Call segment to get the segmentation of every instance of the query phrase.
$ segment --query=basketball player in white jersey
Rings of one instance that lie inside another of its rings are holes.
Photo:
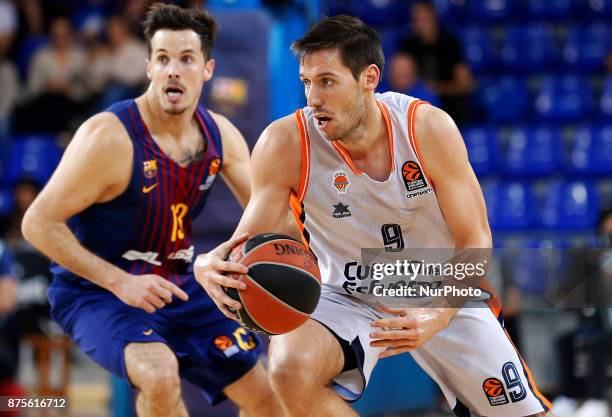
[[[396,93],[375,94],[385,62],[376,32],[355,17],[339,16],[324,19],[292,46],[300,59],[300,77],[304,84],[308,106],[269,125],[253,150],[251,177],[252,197],[232,240],[196,260],[196,277],[227,317],[234,317],[227,307],[240,308],[240,304],[227,296],[221,287],[241,288],[239,281],[221,274],[235,264],[223,261],[229,250],[247,234],[284,231],[286,209],[292,207],[306,243],[318,258],[323,284],[322,297],[309,322],[287,334],[271,337],[269,370],[272,383],[290,417],[347,417],[357,415],[346,402],[359,399],[379,358],[410,352],[423,369],[438,383],[457,416],[518,417],[546,416],[551,406],[537,390],[530,373],[502,327],[499,307],[482,303],[481,308],[378,308],[371,295],[361,284],[365,269],[361,263],[361,248],[383,247],[394,241],[400,248],[491,248],[491,236],[480,186],[469,164],[463,140],[455,124],[445,112],[415,98]]]

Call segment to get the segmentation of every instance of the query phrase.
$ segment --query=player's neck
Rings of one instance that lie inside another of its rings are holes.
[[[386,127],[383,115],[375,100],[373,95],[365,101],[365,108],[364,115],[358,127],[348,136],[339,141],[344,148],[354,160],[359,159],[365,159],[372,148],[383,142],[386,144],[388,141]]]
[[[155,136],[156,132],[163,132],[179,139],[189,132],[192,123],[197,103],[191,108],[186,109],[182,114],[167,114],[148,90],[144,95],[136,99],[140,109],[142,116],[149,131]]]

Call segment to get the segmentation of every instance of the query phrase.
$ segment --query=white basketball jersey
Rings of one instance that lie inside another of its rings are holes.
[[[454,240],[441,211],[433,188],[421,159],[414,127],[415,110],[423,101],[398,93],[389,92],[375,95],[386,123],[392,160],[390,176],[386,181],[376,181],[356,168],[349,155],[339,143],[330,141],[320,133],[311,108],[307,107],[295,112],[302,142],[302,175],[299,192],[291,196],[291,206],[303,233],[304,241],[318,258],[324,289],[368,299],[363,281],[368,280],[369,268],[361,264],[362,248],[454,248]]]

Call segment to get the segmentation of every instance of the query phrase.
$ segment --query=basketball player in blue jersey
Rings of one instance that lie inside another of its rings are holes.
[[[193,277],[192,260],[193,256],[192,221],[201,211],[216,177],[220,173],[241,204],[246,205],[250,191],[247,174],[249,162],[248,148],[241,134],[226,118],[208,111],[198,103],[203,84],[213,75],[214,60],[210,58],[217,23],[203,10],[158,4],[151,7],[144,25],[149,54],[145,67],[151,84],[143,96],[116,104],[89,119],[79,128],[51,179],[26,214],[22,226],[25,238],[53,260],[54,281],[49,290],[53,318],[91,358],[110,372],[129,381],[139,392],[136,405],[139,416],[153,417],[186,416],[187,412],[180,395],[180,375],[199,387],[210,402],[217,403],[227,396],[238,405],[243,416],[282,416],[280,404],[269,386],[263,367],[258,361],[260,349],[257,339],[234,321],[224,317]]]
[[[306,243],[317,257],[323,285],[319,304],[307,322],[292,332],[271,338],[269,367],[272,384],[290,417],[353,417],[357,414],[345,403],[360,398],[379,359],[409,352],[423,369],[437,382],[458,417],[532,417],[548,415],[550,404],[536,389],[531,373],[505,333],[499,300],[492,293],[488,298],[471,300],[461,308],[389,308],[379,305],[376,295],[364,282],[361,248],[440,248],[455,249],[492,247],[483,195],[468,160],[461,134],[448,114],[418,99],[394,92],[375,93],[383,70],[384,56],[377,33],[358,19],[350,16],[335,16],[322,20],[292,46],[300,59],[300,77],[303,81],[308,106],[272,123],[263,133],[253,152],[251,163],[252,195],[235,235],[281,231],[287,209],[292,207]],[[238,288],[241,281],[220,275],[230,264],[223,262],[231,241],[196,259],[195,272],[198,280],[218,304],[233,305],[233,300],[219,290],[221,286]]]

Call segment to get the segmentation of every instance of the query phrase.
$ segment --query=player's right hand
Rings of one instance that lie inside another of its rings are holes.
[[[186,302],[189,297],[183,290],[171,282],[157,275],[151,274],[144,275],[128,275],[128,279],[122,279],[120,282],[112,291],[119,299],[130,306],[140,308],[149,313],[153,313],[158,309],[172,302],[173,295]]]
[[[246,284],[237,279],[223,274],[228,273],[247,274],[248,268],[241,264],[225,260],[232,249],[237,245],[248,239],[248,234],[242,234],[231,239],[223,243],[208,253],[199,255],[196,259],[194,266],[194,272],[196,279],[202,286],[223,314],[227,317],[234,320],[238,320],[238,318],[230,309],[238,310],[242,308],[241,303],[229,297],[222,287],[228,287],[240,290],[246,289]]]

